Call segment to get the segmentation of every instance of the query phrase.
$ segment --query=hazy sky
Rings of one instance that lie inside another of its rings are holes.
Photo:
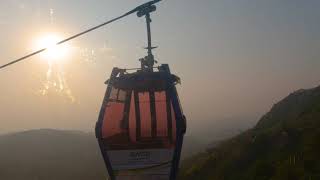
[[[158,11],[152,15],[153,22],[152,27],[154,44],[160,47],[154,52],[159,63],[169,63],[173,72],[182,78],[182,83],[178,88],[185,113],[188,119],[189,133],[198,131],[202,127],[211,127],[215,130],[221,127],[247,125],[257,121],[259,117],[268,111],[272,105],[294,90],[320,85],[320,0],[164,0],[158,6]],[[146,44],[144,19],[133,15],[121,21],[91,33],[70,43],[72,50],[64,61],[60,76],[68,87],[58,93],[52,87],[47,95],[40,94],[47,82],[48,64],[40,55],[21,63],[0,71],[1,92],[0,97],[0,133],[37,128],[59,128],[92,131],[96,121],[105,89],[104,81],[108,78],[113,66],[126,67],[137,67],[139,58],[144,56],[146,51],[141,48]],[[36,39],[48,33],[56,33],[66,37],[121,14],[146,1],[142,0],[1,0],[0,4],[0,63],[2,64],[33,50],[33,44]],[[49,81],[59,81],[57,66],[52,68],[53,74]]]

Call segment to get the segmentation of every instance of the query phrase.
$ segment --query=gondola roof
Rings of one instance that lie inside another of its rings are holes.
[[[162,91],[168,88],[172,85],[174,85],[178,83],[180,83],[180,78],[175,75],[171,74],[169,74],[166,72],[160,70],[155,72],[153,71],[151,72],[139,70],[136,72],[132,73],[128,73],[123,69],[119,69],[119,73],[118,75],[112,82],[109,80],[105,83],[110,84],[112,84],[113,87],[119,89],[126,90],[147,91]]]

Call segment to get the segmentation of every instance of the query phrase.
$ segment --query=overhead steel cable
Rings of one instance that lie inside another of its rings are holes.
[[[153,0],[137,7],[130,11],[120,16],[108,21],[96,26],[79,33],[69,37],[56,43],[56,45],[59,45],[69,41],[83,35],[99,28],[109,24],[125,17],[139,11],[144,9],[144,8],[152,5],[156,3],[162,1],[160,0]],[[44,48],[39,50],[38,50],[27,55],[10,62],[0,66],[0,70],[4,68],[14,64],[22,61],[28,58],[38,54],[48,49],[49,48]]]
[[[90,32],[101,27],[111,23],[124,17],[128,15],[127,13],[123,15],[106,22],[94,27],[77,34],[65,39],[60,41],[55,44],[58,45],[59,45],[69,41],[78,37],[85,34]],[[48,49],[49,48],[44,48],[37,51],[31,53],[27,55],[10,62],[1,66],[0,65],[0,69],[2,69],[6,67],[14,64],[24,60],[30,57],[38,54]]]

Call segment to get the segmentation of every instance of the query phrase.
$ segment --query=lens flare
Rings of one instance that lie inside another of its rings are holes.
[[[46,50],[40,54],[41,59],[46,61],[48,65],[48,69],[46,73],[46,77],[43,83],[43,87],[39,90],[41,95],[46,96],[52,94],[56,94],[68,98],[72,102],[76,101],[68,85],[63,68],[64,64],[70,59],[71,51],[71,46],[67,44],[57,45],[57,44],[62,38],[55,34],[48,34],[37,39],[35,48],[40,49],[46,48]]]

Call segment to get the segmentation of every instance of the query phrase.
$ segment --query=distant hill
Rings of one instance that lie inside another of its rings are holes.
[[[9,134],[0,136],[0,180],[74,180],[99,180],[106,179],[107,174],[94,133],[86,133],[78,131],[66,131],[47,129],[42,129],[40,130],[33,130]],[[182,155],[183,158],[188,157],[205,149],[206,145],[193,137],[189,136],[185,138],[184,149]]]
[[[81,180],[85,180],[106,179],[106,172],[94,135],[92,134],[74,131],[63,131],[45,129],[41,130],[34,130],[0,136],[0,180],[70,180],[74,179]]]
[[[199,139],[192,136],[185,136],[184,139],[182,151],[181,158],[184,159],[192,156],[205,150],[209,145]]]
[[[191,180],[195,179],[208,180],[296,180],[304,179],[309,180],[320,179],[320,87],[307,90],[300,90],[293,93],[278,103],[274,105],[270,111],[262,117],[255,127],[231,139],[222,142],[215,147],[184,161],[180,175],[180,180]]]

